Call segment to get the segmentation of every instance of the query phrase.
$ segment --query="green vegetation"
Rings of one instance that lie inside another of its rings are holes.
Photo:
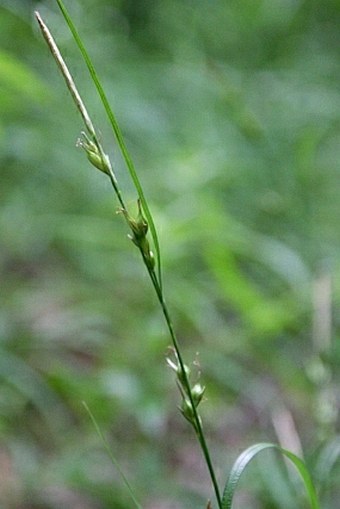
[[[304,458],[318,491],[322,508],[336,509],[339,495],[339,440],[337,436],[337,371],[340,356],[336,314],[339,266],[337,225],[338,211],[337,183],[339,98],[337,74],[339,9],[336,2],[215,2],[207,12],[205,3],[159,1],[149,2],[72,2],[72,15],[97,65],[98,73],[112,103],[145,190],[159,234],[164,270],[164,287],[185,360],[194,359],[191,371],[207,388],[200,411],[220,487],[239,452],[251,444],[270,439]],[[1,504],[8,508],[132,507],[128,492],[113,469],[81,403],[85,399],[144,508],[205,507],[212,494],[206,468],[186,423],[175,410],[178,397],[165,360],[169,340],[138,259],[126,237],[124,221],[113,213],[117,207],[103,176],[89,170],[82,153],[69,141],[79,138],[79,119],[48,54],[42,54],[41,39],[32,37],[32,13],[23,4],[2,6],[0,63],[2,86],[1,164],[3,179],[0,225],[2,238],[1,269],[3,275],[1,317],[1,440]],[[294,484],[297,475],[269,451],[243,475],[233,507],[289,508],[304,507],[302,487]],[[51,1],[38,6],[59,41],[99,133],[97,141],[106,148],[130,211],[136,201],[136,192],[127,177],[118,148],[112,145],[109,127],[86,70]],[[155,286],[161,289],[157,243],[155,272],[144,237],[130,216],[124,213]],[[237,481],[246,463],[269,444],[260,444],[241,455],[231,471]],[[292,453],[287,453],[311,490],[307,470]],[[138,187],[143,210],[155,236],[145,198]],[[80,144],[91,153],[96,139],[85,139]],[[221,505],[227,509],[231,492],[227,486]]]

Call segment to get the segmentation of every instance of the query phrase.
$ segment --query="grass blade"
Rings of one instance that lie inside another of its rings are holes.
[[[320,509],[314,485],[305,464],[301,459],[291,452],[282,448],[276,444],[268,443],[258,443],[248,448],[238,457],[233,466],[226,484],[222,501],[222,509],[231,509],[233,498],[241,476],[252,459],[259,453],[267,449],[275,449],[288,458],[293,464],[297,470],[304,484],[310,503],[312,509]]]
[[[139,197],[147,220],[149,225],[156,253],[158,272],[158,278],[161,289],[162,287],[161,259],[159,242],[156,229],[153,218],[147,203],[142,186],[138,177],[132,160],[127,148],[121,131],[115,116],[109,103],[106,95],[95,70],[94,66],[73,22],[64,5],[62,0],[57,0],[58,5],[78,47],[81,53],[101,100],[113,130],[118,144],[127,167],[130,175]]]
[[[134,492],[128,480],[122,470],[118,462],[114,456],[110,447],[99,426],[94,416],[86,403],[83,400],[83,404],[92,421],[98,435],[102,441],[105,448],[110,458],[112,463],[117,470],[121,477],[137,509],[142,509],[142,507],[137,500],[134,494]]]
[[[327,485],[327,483],[330,479],[332,470],[340,459],[340,434],[334,438],[324,446],[319,455],[315,470],[316,472],[316,477],[321,485],[321,489],[324,489]]]

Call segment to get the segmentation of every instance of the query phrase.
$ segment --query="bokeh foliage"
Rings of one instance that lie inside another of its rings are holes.
[[[279,439],[302,451],[315,478],[324,481],[322,508],[336,509],[339,498],[339,466],[327,474],[336,445],[340,353],[339,342],[339,251],[340,69],[340,3],[336,0],[248,0],[207,2],[200,0],[75,0],[67,3],[109,95],[149,199],[159,231],[164,263],[166,294],[188,362],[195,361],[208,388],[202,413],[221,483],[238,452],[256,440]],[[204,466],[190,430],[176,409],[178,396],[173,378],[164,361],[169,341],[142,265],[128,238],[106,177],[92,169],[75,143],[81,129],[81,121],[33,20],[33,11],[38,8],[55,35],[115,163],[117,175],[132,207],[136,197],[112,139],[103,111],[74,44],[53,1],[4,1],[0,2],[0,148],[1,181],[0,237],[1,302],[0,317],[0,504],[11,509],[125,508],[131,505],[117,473],[113,471],[81,403],[85,399],[110,441],[117,457],[147,509],[204,507],[211,493]],[[287,488],[287,469],[271,455],[250,474],[239,499],[243,507],[289,509],[296,508],[296,494]],[[330,333],[328,314],[333,309]]]

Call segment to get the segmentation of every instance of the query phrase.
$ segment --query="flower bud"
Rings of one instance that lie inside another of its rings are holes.
[[[148,227],[148,223],[143,215],[141,203],[139,198],[137,202],[138,208],[138,213],[136,219],[132,218],[127,211],[122,209],[121,211],[124,215],[131,229],[132,234],[128,235],[130,239],[141,251],[145,262],[149,270],[153,270],[155,266],[155,260],[154,255],[150,248],[149,242],[147,238]]]
[[[137,200],[138,210],[138,214],[135,223],[136,229],[134,232],[136,237],[139,238],[145,238],[148,231],[148,224],[144,216],[143,215],[140,199]]]
[[[82,147],[85,151],[88,159],[91,163],[94,166],[98,169],[107,174],[110,175],[110,171],[111,165],[108,156],[101,151],[97,145],[97,144],[90,140],[86,133],[82,132],[83,139],[79,138],[76,145]]]
[[[193,426],[197,433],[198,429],[198,426],[195,418],[195,414],[193,408],[189,399],[187,398],[183,398],[180,410],[182,414],[189,423]],[[197,415],[197,417],[200,423],[201,423],[201,419],[199,415]]]
[[[148,253],[145,256],[145,260],[149,269],[152,270],[154,269],[155,265],[155,258],[153,252],[149,249]]]
[[[180,410],[183,416],[192,424],[194,424],[195,421],[194,416],[195,418],[193,408],[189,399],[185,398],[183,398],[181,406],[180,405]]]
[[[168,358],[166,359],[168,366],[176,372],[177,378],[180,383],[181,386],[185,386],[184,378],[184,374],[181,366],[179,363],[175,364],[171,359]],[[188,378],[190,374],[190,370],[188,366],[184,363],[184,370],[187,378]]]
[[[203,386],[199,383],[196,383],[193,387],[191,391],[192,397],[196,408],[198,406],[202,399],[205,391],[205,386]]]
[[[146,220],[143,215],[140,200],[137,201],[138,210],[138,214],[136,219],[132,218],[126,210],[122,210],[131,229],[132,235],[129,236],[136,246],[139,247],[146,253],[148,249],[148,244],[143,246],[143,242],[147,242],[146,237],[148,230],[148,224]]]

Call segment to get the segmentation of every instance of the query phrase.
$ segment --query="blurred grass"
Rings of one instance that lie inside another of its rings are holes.
[[[326,445],[337,434],[336,416],[323,408],[338,405],[339,331],[339,186],[339,5],[335,0],[214,2],[208,9],[204,1],[71,1],[69,6],[101,76],[127,140],[159,228],[165,268],[165,289],[188,360],[198,359],[208,389],[203,414],[222,483],[239,450],[258,440],[276,439],[272,415],[278,404],[288,408],[312,471]],[[211,493],[205,469],[187,426],[176,410],[176,388],[164,362],[169,342],[141,265],[127,238],[107,181],[90,167],[75,143],[82,125],[32,18],[37,7],[51,27],[100,128],[107,147],[111,140],[101,107],[54,2],[1,2],[0,7],[0,201],[1,341],[0,384],[0,502],[5,508],[123,508],[131,506],[123,486],[109,463],[80,401],[85,400],[98,420],[146,509],[202,507]],[[313,317],[312,286],[321,272],[331,276],[333,316],[332,341],[320,354],[312,328]],[[251,507],[291,509],[295,500],[278,495],[264,485],[260,490],[250,482],[241,497]],[[323,509],[336,509],[339,496],[339,468],[335,465],[328,479]],[[111,144],[118,175],[132,203],[135,197],[116,150]],[[272,482],[282,486],[282,472]]]

